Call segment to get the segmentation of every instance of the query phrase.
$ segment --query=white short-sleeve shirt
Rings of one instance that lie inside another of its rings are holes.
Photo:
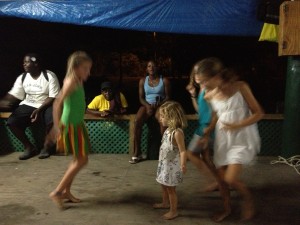
[[[54,98],[59,94],[60,88],[59,82],[56,76],[52,71],[46,70],[48,77],[48,82],[42,71],[38,79],[33,79],[31,75],[27,73],[23,82],[22,83],[22,78],[23,74],[19,76],[16,80],[12,89],[8,93],[12,95],[18,99],[23,101],[19,105],[26,105],[38,108],[41,106],[48,97]]]

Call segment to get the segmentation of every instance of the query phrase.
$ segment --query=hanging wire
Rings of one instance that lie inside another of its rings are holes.
[[[286,159],[286,158],[279,156],[278,155],[278,160],[274,160],[269,163],[271,164],[278,164],[276,163],[286,164],[294,168],[299,175],[300,175],[300,155],[296,155],[291,157]]]

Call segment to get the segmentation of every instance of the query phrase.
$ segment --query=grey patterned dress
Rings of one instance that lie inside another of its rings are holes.
[[[180,153],[178,147],[173,144],[173,138],[175,131],[175,130],[171,132],[168,128],[164,133],[162,138],[162,142],[160,147],[159,158],[157,173],[157,177],[156,180],[157,182],[166,186],[176,186],[180,183],[182,183],[182,173],[180,165]],[[184,132],[180,129],[177,129],[182,132]]]

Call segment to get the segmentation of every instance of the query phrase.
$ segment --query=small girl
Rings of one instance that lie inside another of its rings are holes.
[[[180,104],[176,102],[172,101],[168,101],[159,107],[160,122],[163,126],[167,128],[163,135],[160,150],[159,156],[159,160],[157,172],[157,182],[161,184],[162,190],[162,203],[157,203],[152,206],[157,209],[164,208],[170,208],[169,212],[163,215],[163,219],[170,220],[175,218],[178,216],[177,207],[178,202],[176,192],[176,186],[182,182],[182,174],[186,172],[186,150],[184,140],[184,134],[182,129],[187,126],[187,122],[182,108]]]
[[[253,160],[260,149],[260,139],[256,123],[263,117],[263,111],[246,83],[242,81],[238,81],[236,74],[229,70],[224,68],[222,62],[216,58],[208,58],[201,61],[198,65],[198,69],[197,73],[200,74],[202,82],[207,89],[212,91],[206,93],[205,98],[210,101],[216,116],[214,152],[214,162],[220,175],[227,185],[237,190],[244,200],[243,202],[241,220],[250,220],[254,215],[254,205],[252,196],[249,190],[246,186],[240,179],[243,166],[249,164]]]
[[[65,151],[65,153],[72,152],[74,158],[64,175],[61,181],[54,191],[49,195],[53,202],[57,204],[60,209],[64,209],[63,200],[64,198],[76,203],[81,201],[73,196],[70,191],[73,180],[78,172],[88,163],[88,154],[90,147],[88,134],[84,124],[84,115],[86,106],[85,101],[85,96],[83,87],[83,83],[89,77],[92,64],[92,60],[85,52],[79,51],[75,52],[69,57],[68,62],[67,71],[63,87],[58,97],[55,101],[53,109],[53,115],[54,125],[51,134],[48,138],[53,139],[57,138],[57,147],[59,151]]]

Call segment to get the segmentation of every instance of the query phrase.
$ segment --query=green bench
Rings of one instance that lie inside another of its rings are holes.
[[[92,147],[92,153],[111,154],[127,154],[131,153],[133,146],[133,134],[135,113],[128,115],[117,116],[109,119],[98,118],[91,115],[85,115],[86,124],[89,134]],[[267,114],[258,124],[262,145],[260,155],[279,156],[282,148],[282,134],[283,116],[278,114]],[[7,118],[9,117],[10,113],[0,113],[0,153],[15,151],[22,151],[24,146],[15,138],[6,125]],[[26,133],[30,140],[39,148],[43,146],[44,132],[43,126],[38,124],[34,126],[26,129]],[[185,131],[186,137],[186,142],[188,144],[198,124],[197,115],[187,115],[188,122],[188,126]],[[148,136],[149,132],[147,126],[144,124],[141,145],[142,153],[147,154],[147,149],[149,146],[149,141]],[[150,155],[152,159],[157,158],[156,156]]]

